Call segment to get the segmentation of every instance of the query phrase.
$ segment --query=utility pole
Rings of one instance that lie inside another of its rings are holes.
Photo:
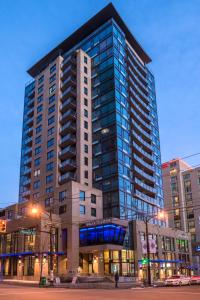
[[[148,224],[148,219],[146,218],[145,220],[146,234],[147,251],[147,277],[148,285],[151,286],[151,273],[150,258],[150,254],[149,239]]]

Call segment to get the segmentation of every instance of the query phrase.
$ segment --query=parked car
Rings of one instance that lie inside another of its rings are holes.
[[[172,276],[166,279],[165,281],[165,285],[168,286],[174,286],[189,285],[191,284],[191,278],[187,276],[181,275],[176,275]]]
[[[192,276],[191,277],[191,284],[200,284],[200,276],[194,276],[196,275]]]

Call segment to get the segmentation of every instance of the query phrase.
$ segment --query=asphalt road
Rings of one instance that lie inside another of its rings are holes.
[[[182,287],[152,288],[136,289],[124,290],[120,289],[106,290],[85,290],[81,289],[77,290],[73,289],[57,288],[54,289],[46,288],[43,289],[35,287],[28,287],[14,286],[2,284],[0,286],[0,299],[11,300],[68,300],[66,299],[75,300],[108,300],[112,299],[129,300],[169,300],[170,298],[174,300],[186,300],[190,299],[195,300],[200,299],[200,286]]]

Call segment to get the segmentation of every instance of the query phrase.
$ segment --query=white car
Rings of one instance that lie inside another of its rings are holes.
[[[165,285],[168,286],[176,286],[189,285],[191,284],[191,280],[190,277],[182,275],[175,275],[171,277],[170,277],[165,280]]]

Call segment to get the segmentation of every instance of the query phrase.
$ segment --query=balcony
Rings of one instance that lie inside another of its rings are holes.
[[[70,108],[74,109],[75,111],[76,107],[76,102],[75,98],[69,97],[71,98],[66,99],[60,106],[60,111],[63,113],[64,112]]]
[[[28,179],[23,182],[23,186],[30,186],[31,182],[31,179]]]
[[[25,132],[24,130],[24,135],[27,136],[31,136],[33,132],[33,125],[30,129],[29,127]]]
[[[142,154],[146,158],[152,162],[153,162],[153,160],[152,155],[145,151],[141,146],[137,145],[138,144],[133,141],[133,143],[132,143],[134,148],[134,152],[136,149],[136,153],[137,151],[140,155]]]
[[[76,76],[76,67],[74,65],[70,64],[70,65],[66,67],[64,71],[62,72],[60,77],[62,81],[63,80],[64,80],[70,75]]]
[[[155,198],[149,196],[144,193],[143,193],[140,191],[136,189],[135,190],[135,196],[136,196],[140,199],[151,204],[155,204],[156,200]]]
[[[66,91],[65,90],[69,85],[76,86],[76,77],[74,76],[69,76],[62,82],[60,87],[62,92]]]
[[[33,116],[34,112],[34,108],[35,107],[31,108],[28,110],[27,111],[26,115],[29,117]]]
[[[23,192],[22,191],[22,196],[25,197],[30,196],[31,193],[30,190],[28,190]]]
[[[144,82],[142,83],[145,84],[147,83],[147,78],[141,73],[139,68],[134,64],[130,57],[129,56],[127,61],[129,66],[131,66],[134,70],[136,74],[137,72],[137,76],[139,76],[140,80]]]
[[[147,151],[152,151],[153,149],[152,145],[148,143],[139,135],[134,131],[132,131],[133,138],[135,139],[136,143],[138,143],[143,146],[143,147],[147,149]]]
[[[143,76],[144,77],[146,76],[147,72],[146,68],[145,67],[136,57],[131,51],[128,47],[128,52],[129,54],[133,60],[135,65],[140,71],[140,72]]]
[[[147,114],[138,104],[133,98],[134,97],[130,97],[131,101],[131,105],[132,103],[135,109],[138,113],[139,114],[141,114],[143,118],[146,118],[144,119],[148,121],[146,122],[150,122],[152,118],[151,117],[148,112]],[[131,106],[131,110],[133,109]]]
[[[131,93],[132,97],[134,97],[137,101],[143,110],[148,114],[150,112],[150,108],[148,104],[144,101],[140,97],[133,89],[133,87],[136,89],[136,87],[132,85],[132,86],[130,86],[129,90]]]
[[[70,55],[69,56],[65,58],[61,64],[61,68],[63,71],[70,65],[75,65],[76,64],[76,60],[74,56]]]
[[[30,158],[25,159],[23,163],[24,166],[30,166],[32,161],[32,160],[31,156]]]
[[[68,121],[66,124],[61,127],[60,128],[60,135],[63,136],[67,134],[69,132],[75,132],[76,130],[76,123],[71,121]]]
[[[132,115],[137,122],[141,123],[146,129],[151,131],[152,129],[152,128],[151,124],[147,123],[140,115],[141,114],[136,113],[136,112],[131,106],[131,111]]]
[[[66,111],[64,114],[59,117],[59,120],[61,124],[62,124],[69,120],[75,120],[76,118],[76,112],[74,110],[70,109],[71,110]]]
[[[73,159],[68,159],[64,161],[59,164],[59,167],[60,171],[64,172],[68,171],[73,170],[76,168],[76,161]]]
[[[24,155],[30,156],[32,153],[32,147],[27,148],[24,152]]]
[[[31,168],[27,168],[23,171],[23,175],[26,176],[30,176],[31,174]]]
[[[156,193],[156,189],[155,188],[148,185],[141,180],[137,178],[135,178],[135,184],[144,189],[148,192],[155,194]]]
[[[25,122],[26,126],[30,127],[33,126],[34,117],[32,117],[28,118]]]
[[[61,95],[61,101],[63,102],[68,98],[71,96],[76,97],[76,88],[72,87],[74,86],[69,86]]]
[[[62,149],[59,153],[60,160],[61,159],[63,159],[72,157],[76,155],[76,148],[72,146],[67,146],[66,148]]]
[[[59,143],[59,145],[62,147],[66,147],[64,146],[70,145],[76,143],[76,136],[74,134],[68,133],[67,135],[62,138],[61,139]]]
[[[33,89],[30,91],[29,92],[26,96],[26,97],[30,99],[34,98],[35,94],[35,89]]]
[[[64,174],[59,177],[59,183],[62,184],[69,181],[74,180],[76,180],[76,177],[75,172],[68,172]]]
[[[33,107],[34,105],[34,98],[29,100],[28,100],[26,105],[28,106],[26,107]]]
[[[138,71],[134,72],[135,71],[135,67],[133,72],[133,70],[132,69],[130,65],[128,68],[129,75],[139,84],[141,89],[148,94],[148,89],[146,84],[145,86],[144,82],[143,84],[144,80],[142,77],[143,80],[140,80],[140,74],[139,77],[137,73],[137,76],[135,73]]]
[[[154,172],[154,166],[149,164],[142,159],[137,155],[134,153],[133,154],[133,159],[141,165],[146,169],[148,170],[146,171],[151,170],[149,171]]]
[[[147,139],[149,143],[150,141],[151,143],[152,137],[152,136],[143,129],[141,129],[143,128],[136,123],[138,122],[135,122],[132,118],[132,123],[133,127],[135,127],[137,132],[138,130],[140,135],[141,134],[144,138],[145,139]]]
[[[30,138],[25,139],[24,144],[26,146],[31,146],[32,144],[32,137],[28,137]]]
[[[155,183],[155,178],[152,176],[148,174],[138,167],[139,166],[134,165],[133,168],[134,170],[137,174],[137,176],[140,176],[152,183]]]

